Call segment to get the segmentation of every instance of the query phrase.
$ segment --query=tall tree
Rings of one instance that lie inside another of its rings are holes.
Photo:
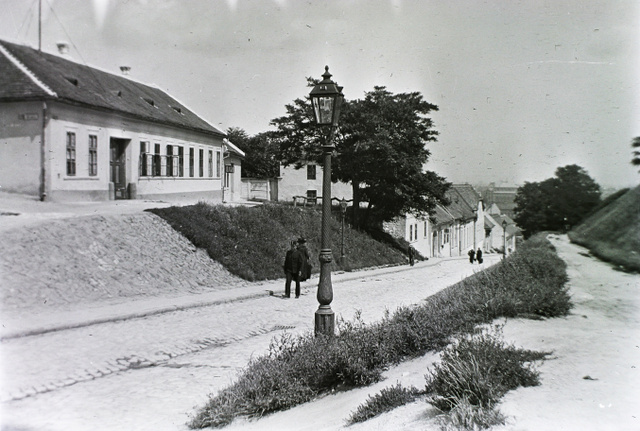
[[[227,130],[227,136],[230,141],[245,152],[245,157],[242,163],[242,176],[249,178],[273,178],[279,176],[278,145],[270,136],[270,132],[261,133],[250,137],[243,129],[232,127]]]
[[[368,221],[376,224],[406,213],[424,216],[433,213],[437,202],[446,203],[445,193],[449,186],[445,179],[432,172],[423,170],[430,153],[425,147],[428,142],[435,141],[437,134],[428,115],[432,111],[437,110],[437,106],[426,102],[418,92],[394,94],[381,87],[374,87],[373,91],[367,92],[363,100],[345,101],[340,119],[340,126],[335,138],[336,154],[332,161],[332,180],[351,183],[354,197],[353,207],[355,217],[362,201],[368,202],[367,219],[360,219],[362,225]],[[323,131],[314,124],[309,100],[296,99],[293,104],[287,106],[287,115],[273,120],[272,124],[278,128],[275,133],[280,144],[281,159],[284,164],[299,167],[308,161],[321,163]]]
[[[539,183],[527,183],[518,189],[515,200],[515,220],[519,227],[523,229],[526,238],[537,232],[548,230],[563,230],[568,227],[577,225],[600,201],[600,187],[588,174],[583,168],[577,165],[567,165],[556,170],[555,176]]]

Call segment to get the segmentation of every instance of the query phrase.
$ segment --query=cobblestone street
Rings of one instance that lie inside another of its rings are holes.
[[[279,298],[283,283],[279,281],[263,285],[265,291],[274,290],[275,296],[263,295],[259,297],[111,322],[31,336],[6,339],[2,341],[3,381],[1,396],[3,430],[182,430],[195,408],[204,404],[208,395],[228,385],[251,357],[264,354],[272,338],[284,331],[298,333],[313,330],[313,315],[317,307],[314,279],[303,284],[303,295],[299,300]],[[381,318],[387,309],[392,311],[399,306],[417,303],[430,295],[499,260],[499,255],[488,255],[484,265],[470,265],[466,259],[422,262],[414,267],[398,267],[334,275],[334,301],[332,305],[337,316],[349,320],[361,309],[363,321],[372,321]]]

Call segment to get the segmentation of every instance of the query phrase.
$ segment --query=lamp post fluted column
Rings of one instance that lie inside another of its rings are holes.
[[[506,258],[507,254],[506,232],[507,224],[507,223],[505,219],[502,223],[503,231],[503,259]]]
[[[333,138],[336,126],[332,126],[323,147],[323,173],[322,206],[321,247],[319,256],[320,266],[320,275],[317,293],[317,299],[319,303],[319,307],[315,314],[315,330],[316,334],[334,335],[335,330],[335,315],[330,305],[333,299],[333,292],[331,276],[331,265],[333,258],[331,247],[331,233],[329,223],[331,215],[331,157],[334,149]]]
[[[334,335],[335,329],[335,316],[330,304],[333,299],[333,291],[331,277],[331,265],[332,261],[330,221],[331,215],[331,158],[334,147],[333,140],[338,124],[338,120],[343,99],[342,88],[331,80],[331,76],[326,65],[323,79],[315,85],[310,94],[314,116],[318,126],[329,126],[329,132],[323,144],[323,172],[322,205],[321,248],[319,255],[320,267],[320,276],[317,294],[317,299],[319,303],[319,307],[315,314],[315,335]]]

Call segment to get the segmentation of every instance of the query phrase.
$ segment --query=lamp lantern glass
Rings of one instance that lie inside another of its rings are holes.
[[[342,198],[340,202],[340,206],[342,214],[344,215],[346,212],[348,204],[345,198]]]
[[[325,66],[325,72],[323,75],[323,80],[316,84],[310,93],[315,120],[318,125],[337,125],[338,120],[343,99],[342,88],[330,79],[332,75],[328,72],[328,66]]]

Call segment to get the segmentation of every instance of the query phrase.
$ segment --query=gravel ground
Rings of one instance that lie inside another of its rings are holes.
[[[196,249],[189,241],[158,217],[142,210],[157,203],[134,202],[127,206],[120,206],[116,203],[100,203],[94,208],[84,205],[35,203],[0,196],[0,222],[4,227],[0,236],[0,256],[1,302],[4,310],[28,309],[41,310],[61,309],[86,303],[123,301],[132,298],[208,292],[212,290],[246,286],[247,282],[231,274],[219,263],[211,260],[205,251]]]

